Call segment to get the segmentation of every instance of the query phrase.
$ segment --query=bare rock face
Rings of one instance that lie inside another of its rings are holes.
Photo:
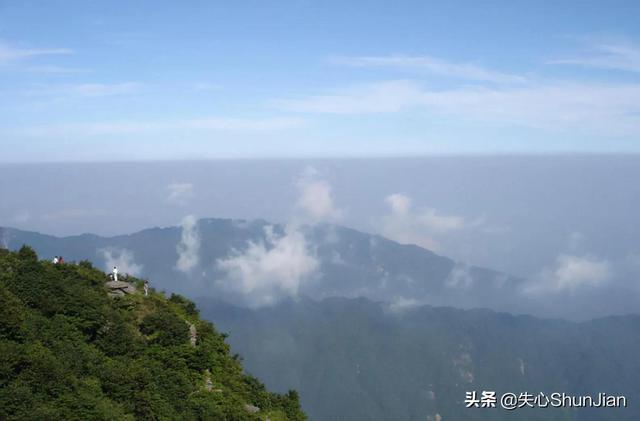
[[[249,404],[245,404],[245,406],[244,407],[247,412],[251,414],[254,414],[260,411],[260,408],[256,406]]]
[[[125,295],[132,294],[136,292],[136,288],[131,284],[126,282],[120,281],[111,281],[104,283],[108,290],[108,294],[113,297],[120,297]]]
[[[211,379],[211,375],[209,370],[207,369],[205,372],[205,390],[209,392],[213,391],[213,383]]]
[[[189,326],[190,338],[190,342],[191,346],[195,347],[197,342],[197,331],[195,325],[191,324]]]

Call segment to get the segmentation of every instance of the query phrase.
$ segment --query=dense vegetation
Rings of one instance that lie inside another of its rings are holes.
[[[148,298],[139,292],[119,298],[108,297],[105,287],[106,275],[88,263],[56,265],[39,260],[32,249],[23,246],[17,253],[0,249],[0,420],[8,420],[252,420],[305,420],[295,391],[280,395],[268,392],[258,380],[243,373],[238,357],[231,355],[222,335],[211,324],[200,319],[193,303],[175,294],[169,298],[152,290]],[[197,338],[195,346],[190,343],[190,324],[196,328]],[[140,290],[142,280],[128,278]]]

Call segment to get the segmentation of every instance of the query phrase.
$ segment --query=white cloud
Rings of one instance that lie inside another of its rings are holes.
[[[557,64],[574,65],[597,68],[612,70],[621,70],[631,72],[640,72],[640,48],[630,44],[620,44],[605,43],[593,45],[590,53],[579,57],[551,60],[549,64]]]
[[[178,255],[178,259],[175,267],[180,271],[187,273],[189,272],[199,264],[200,237],[197,225],[197,219],[192,215],[188,215],[182,220],[181,225],[182,232],[181,235],[181,239],[176,248]]]
[[[98,250],[98,252],[105,261],[105,267],[106,271],[110,272],[114,266],[118,266],[119,273],[128,274],[135,276],[140,275],[143,265],[135,263],[133,252],[127,249],[108,247]]]
[[[340,57],[332,59],[333,63],[356,67],[384,67],[401,70],[406,70],[424,72],[442,76],[472,80],[500,83],[521,83],[526,81],[525,77],[491,70],[474,64],[466,63],[454,63],[435,57],[426,55],[422,56],[391,55],[393,56],[370,56]]]
[[[315,223],[323,221],[334,221],[340,219],[343,212],[335,207],[331,185],[326,181],[318,178],[318,172],[312,167],[307,167],[297,183],[299,196],[295,206],[296,208],[304,213],[303,219],[308,220]]]
[[[182,131],[186,130],[209,131],[220,131],[255,132],[276,131],[302,127],[305,120],[286,118],[249,119],[225,118],[206,118],[204,119],[193,119],[154,121],[124,121],[102,122],[58,124],[15,128],[3,131],[4,136],[41,137],[49,138],[53,136],[74,136],[79,137],[113,135],[136,135],[164,133],[168,131]]]
[[[73,50],[66,48],[23,48],[0,41],[0,64],[2,64],[32,58],[39,56],[54,55],[64,55],[73,54]]]
[[[563,255],[558,257],[557,266],[554,272],[554,276],[556,284],[559,289],[573,288],[583,286],[590,286],[602,284],[610,278],[610,264],[605,260],[598,260],[594,258]]]
[[[166,187],[167,193],[166,201],[170,203],[177,204],[183,206],[187,204],[194,196],[194,185],[191,183],[181,183],[176,182],[168,184]]]
[[[410,212],[411,206],[411,200],[408,196],[399,193],[395,193],[390,195],[385,198],[385,202],[390,206],[391,210],[394,214],[401,215],[406,215]]]
[[[4,248],[7,249],[9,248],[10,240],[10,236],[7,230],[0,228],[0,234],[1,232],[0,239],[0,248]]]
[[[631,83],[609,84],[560,82],[529,84],[522,86],[501,88],[489,87],[464,87],[440,90],[428,90],[415,81],[403,80],[395,80],[352,87],[329,94],[312,96],[296,99],[281,99],[273,102],[276,107],[294,112],[339,114],[395,113],[412,109],[420,109],[440,116],[460,118],[469,121],[494,123],[512,126],[522,126],[547,130],[581,132],[595,132],[611,134],[640,134],[640,84]]]
[[[452,215],[445,215],[432,208],[425,207],[413,210],[411,198],[404,194],[396,193],[385,198],[385,202],[389,205],[390,214],[383,218],[380,225],[382,235],[398,242],[408,244],[415,244],[432,250],[439,251],[440,247],[439,237],[467,228],[478,225],[478,222],[469,223],[463,217]]]
[[[540,276],[527,287],[525,292],[530,293],[559,292],[576,290],[582,288],[591,288],[606,285],[612,277],[612,265],[606,260],[598,259],[592,256],[578,256],[561,254],[557,259],[554,267],[543,270]]]
[[[467,288],[471,286],[474,281],[469,270],[468,266],[462,263],[456,263],[451,271],[445,281],[445,286],[452,288]]]
[[[465,227],[465,222],[464,218],[457,216],[440,214],[434,208],[424,208],[420,213],[416,215],[417,221],[420,225],[424,226],[437,233],[446,233],[452,231],[459,230]]]
[[[412,310],[425,305],[425,303],[421,301],[417,300],[413,298],[408,298],[400,296],[401,297],[397,297],[389,303],[388,308],[391,312],[396,313],[401,313]]]
[[[227,290],[241,294],[250,306],[256,307],[274,304],[284,296],[296,297],[302,283],[309,279],[317,269],[319,264],[316,258],[311,254],[303,233],[291,226],[286,227],[284,235],[278,236],[273,231],[273,227],[269,226],[265,228],[266,243],[249,241],[247,250],[242,253],[236,252],[228,258],[220,259],[216,262],[217,267],[226,273],[226,278],[220,281],[221,286]]]
[[[302,284],[316,274],[319,267],[319,262],[305,236],[302,225],[334,221],[342,217],[343,211],[335,206],[331,185],[320,177],[319,171],[308,165],[296,181],[298,196],[293,209],[294,213],[292,220],[284,228],[284,233],[280,235],[276,234],[273,226],[266,226],[265,231],[265,241],[249,241],[245,252],[234,251],[231,256],[217,261],[216,266],[225,273],[224,279],[217,282],[223,289],[242,296],[243,301],[250,306],[256,307],[273,304],[284,297],[296,297]],[[336,241],[334,230],[328,229],[324,242]],[[333,255],[333,262],[337,264],[343,261],[339,255]]]

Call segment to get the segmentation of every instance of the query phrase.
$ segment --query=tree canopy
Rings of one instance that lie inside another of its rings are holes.
[[[138,293],[117,297],[109,297],[105,288],[106,275],[88,263],[56,265],[46,261],[39,261],[34,251],[26,246],[15,253],[0,249],[0,420],[51,419],[80,420],[265,420],[305,420],[297,394],[294,390],[284,395],[268,392],[260,381],[244,373],[239,358],[232,356],[224,334],[219,333],[211,323],[201,320],[193,302],[175,294],[169,298],[153,290],[148,297]],[[126,280],[141,289],[144,281],[129,276]],[[190,341],[190,328],[198,333],[195,346]]]

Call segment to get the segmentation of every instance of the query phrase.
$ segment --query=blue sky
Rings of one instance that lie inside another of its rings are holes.
[[[407,1],[277,1],[187,2],[139,1],[0,1],[0,162],[259,157],[316,157],[426,155],[433,154],[593,152],[640,153],[640,1],[531,1],[443,2]]]

